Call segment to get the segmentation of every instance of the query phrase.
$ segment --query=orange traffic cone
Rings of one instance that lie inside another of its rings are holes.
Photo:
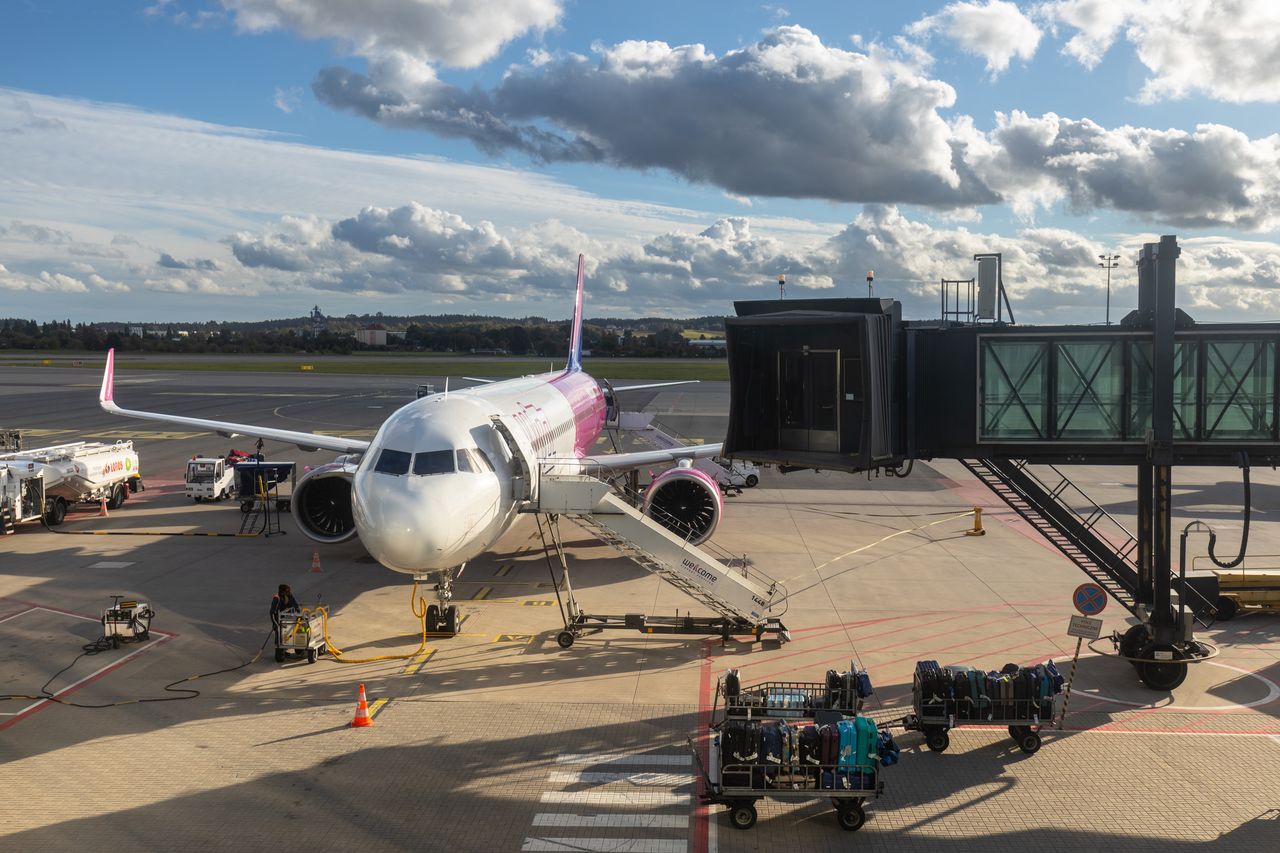
[[[374,725],[369,713],[364,686],[362,682],[359,687],[358,702],[355,716],[350,725],[352,727],[366,727]]]
[[[321,573],[322,571],[318,549],[314,549],[313,552],[313,556],[310,569],[311,573]]]
[[[98,517],[108,517],[107,503],[104,497],[100,502],[100,509]]]

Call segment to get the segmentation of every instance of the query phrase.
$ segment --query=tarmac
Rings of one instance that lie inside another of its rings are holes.
[[[419,642],[407,578],[379,567],[356,542],[318,547],[283,518],[283,535],[250,538],[160,535],[239,531],[236,502],[195,505],[181,494],[184,461],[252,443],[108,416],[97,408],[95,369],[8,367],[0,377],[0,427],[22,428],[26,447],[79,439],[134,439],[147,488],[105,519],[82,507],[55,533],[33,524],[0,541],[0,693],[34,694],[101,632],[97,620],[113,593],[147,600],[156,611],[151,640],[80,658],[48,686],[61,699],[105,708],[81,708],[30,700],[0,701],[0,847],[33,851],[74,849],[547,851],[888,850],[1280,850],[1280,626],[1275,615],[1247,613],[1202,632],[1222,652],[1169,695],[1145,690],[1128,664],[1086,650],[1078,662],[1066,718],[1033,756],[1020,752],[1002,727],[958,727],[945,753],[927,751],[919,734],[895,732],[903,753],[856,834],[839,829],[829,802],[761,802],[753,830],[732,830],[723,808],[699,806],[688,738],[705,734],[718,677],[737,666],[745,681],[816,680],[856,659],[877,688],[867,710],[884,723],[909,713],[911,673],[919,658],[991,668],[1054,659],[1067,671],[1076,645],[1065,632],[1082,574],[952,461],[919,464],[907,479],[764,470],[760,486],[731,497],[713,542],[788,585],[789,644],[616,632],[587,636],[561,651],[555,590],[532,518],[516,526],[494,551],[468,566],[458,590],[464,622],[455,638],[433,638],[416,658],[360,663],[273,661],[267,608],[277,583],[290,583],[302,604],[331,608],[331,638],[350,658],[414,652]],[[117,369],[116,398],[123,406],[364,437],[415,392],[406,377],[130,371],[127,361]],[[566,521],[563,526],[575,590],[588,612],[673,615],[699,606]],[[1180,468],[1175,471],[1175,530],[1197,517],[1216,526],[1220,550],[1234,552],[1240,531],[1239,471]],[[687,438],[718,441],[727,419],[727,384],[701,383],[626,398]],[[1280,475],[1256,470],[1249,567],[1280,564]],[[1074,467],[1068,474],[1119,519],[1132,525],[1137,474],[1132,469]],[[267,459],[318,465],[329,457],[267,443]],[[359,683],[368,691],[375,725],[350,729]],[[187,683],[199,696],[165,691],[165,684],[251,661],[238,669]],[[1132,622],[1113,601],[1103,613],[1107,634]],[[984,507],[985,537],[966,537],[973,506]]]

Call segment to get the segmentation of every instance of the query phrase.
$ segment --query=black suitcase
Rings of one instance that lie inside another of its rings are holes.
[[[720,766],[722,770],[722,785],[729,787],[751,787],[752,771],[760,759],[761,730],[760,723],[754,720],[730,719],[725,721],[721,731],[721,747]]]

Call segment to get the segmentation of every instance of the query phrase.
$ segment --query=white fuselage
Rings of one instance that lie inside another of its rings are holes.
[[[492,547],[515,520],[519,507],[512,483],[521,468],[492,422],[497,416],[515,438],[534,478],[538,476],[538,460],[576,458],[586,454],[599,435],[605,419],[604,396],[594,379],[581,371],[565,371],[499,382],[420,398],[399,409],[383,423],[362,458],[352,484],[352,509],[358,535],[370,554],[386,567],[416,575],[457,567]]]

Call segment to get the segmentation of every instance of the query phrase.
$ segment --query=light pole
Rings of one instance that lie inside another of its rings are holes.
[[[874,270],[868,270],[866,274],[866,279],[868,287],[868,297],[873,298],[873,290]]]
[[[785,275],[780,274],[778,277],[779,295],[780,300],[785,298]]]
[[[1106,285],[1106,312],[1105,319],[1106,325],[1110,325],[1110,292],[1111,270],[1119,266],[1120,254],[1103,254],[1097,256],[1101,259],[1097,265],[1106,269],[1107,274]]]

